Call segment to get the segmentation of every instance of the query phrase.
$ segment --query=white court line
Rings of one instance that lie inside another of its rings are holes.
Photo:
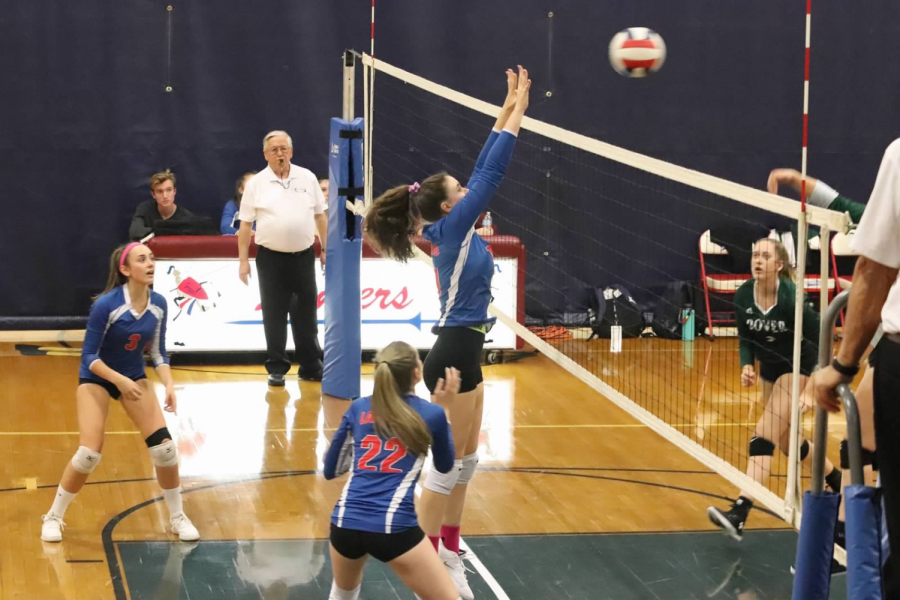
[[[472,564],[476,571],[490,588],[498,600],[511,600],[502,587],[492,575],[484,564],[476,556],[462,538],[460,538],[460,548],[467,552],[466,561]],[[421,497],[423,487],[421,481],[415,485],[415,492],[416,498]],[[423,467],[422,471],[426,473],[430,469],[431,463],[430,453],[426,463]]]
[[[466,561],[472,564],[475,569],[492,591],[498,600],[510,600],[510,598],[485,566],[471,550],[461,537],[460,542],[460,548],[467,552]]]

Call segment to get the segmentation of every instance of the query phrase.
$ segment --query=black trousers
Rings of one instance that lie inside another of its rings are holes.
[[[267,350],[266,370],[271,374],[287,374],[291,365],[286,353],[288,313],[295,346],[295,357],[300,366],[300,374],[315,375],[321,373],[323,353],[318,341],[317,306],[317,290],[315,278],[315,254],[313,248],[295,253],[281,253],[259,246],[256,262],[260,292],[263,321]]]
[[[890,558],[884,568],[882,582],[885,600],[900,600],[900,434],[900,351],[900,344],[886,335],[876,348],[874,390],[874,412],[876,443],[877,448],[876,453],[884,496],[886,519],[891,548]]]

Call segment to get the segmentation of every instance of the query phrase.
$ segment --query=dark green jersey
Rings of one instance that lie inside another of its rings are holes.
[[[861,220],[866,205],[852,200],[839,194],[832,202],[829,209],[841,212],[847,212],[853,224],[858,225]]]
[[[828,207],[831,210],[837,211],[842,213],[847,212],[853,225],[858,225],[862,217],[866,205],[852,200],[839,194],[831,203]],[[798,226],[795,221],[791,226],[791,230],[793,235],[795,250],[796,252],[796,241],[798,238]],[[819,235],[819,227],[810,227],[808,230],[808,240]]]
[[[756,279],[752,278],[740,286],[735,295],[735,316],[738,328],[741,365],[743,367],[758,360],[762,363],[771,365],[778,364],[783,366],[792,364],[794,341],[794,319],[796,286],[792,281],[780,278],[777,294],[777,302],[765,313],[757,305],[754,295]],[[804,302],[802,364],[804,371],[811,371],[817,361],[817,354],[819,330],[819,315],[808,302]]]

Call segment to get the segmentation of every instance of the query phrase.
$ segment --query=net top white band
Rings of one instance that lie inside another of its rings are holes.
[[[634,152],[527,117],[522,120],[522,128],[583,150],[723,197],[797,220],[801,212],[800,203],[792,200]],[[496,117],[500,111],[499,107],[430,81],[378,59],[376,69],[421,89],[489,116]],[[807,205],[808,224],[818,226],[827,226],[831,231],[847,233],[851,223],[848,214]],[[364,54],[362,59],[365,66],[371,68],[374,62],[371,56]]]

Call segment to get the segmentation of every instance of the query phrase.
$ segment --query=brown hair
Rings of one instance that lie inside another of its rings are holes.
[[[113,252],[109,261],[109,273],[105,289],[91,298],[94,302],[101,296],[118,287],[127,283],[128,279],[119,269],[122,253],[129,244],[124,244],[117,247]],[[129,260],[126,256],[125,263],[127,266]]]
[[[239,209],[241,204],[242,197],[242,193],[240,189],[244,181],[248,176],[252,176],[257,174],[257,171],[248,171],[241,176],[236,182],[235,187],[235,193],[233,199],[237,208]]]
[[[173,186],[173,187],[177,187],[175,174],[168,170],[164,170],[166,171],[156,173],[151,176],[150,181],[150,185],[151,193],[155,187],[167,181],[171,181]]]
[[[376,198],[366,215],[364,231],[369,235],[378,251],[389,258],[404,262],[415,256],[413,245],[411,238],[416,234],[421,221],[432,223],[437,221],[445,215],[441,205],[447,198],[447,191],[445,186],[446,172],[439,172],[424,179],[415,193],[410,193],[408,184],[392,188]]]
[[[410,393],[413,386],[414,371],[417,366],[417,351],[405,342],[393,342],[379,352],[375,359],[375,384],[371,404],[375,429],[380,436],[386,438],[397,438],[414,455],[426,455],[432,439],[430,432],[422,418],[402,397]]]
[[[753,244],[755,245],[764,242],[770,242],[775,248],[776,259],[784,265],[778,276],[782,279],[793,282],[795,278],[794,268],[792,264],[786,248],[783,243],[775,239],[766,237],[758,240]]]

